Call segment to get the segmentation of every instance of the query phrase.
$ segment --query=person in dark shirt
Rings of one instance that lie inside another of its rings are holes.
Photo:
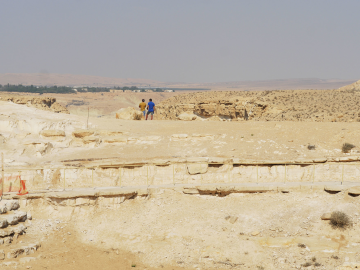
[[[152,102],[152,98],[151,100],[150,98],[147,106],[147,111],[146,120],[147,120],[149,113],[151,116],[151,120],[153,120],[154,111],[155,107],[155,103]]]

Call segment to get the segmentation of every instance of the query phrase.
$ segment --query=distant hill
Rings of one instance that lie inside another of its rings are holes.
[[[35,73],[6,73],[4,74],[0,74],[0,84],[17,84],[41,86],[51,86],[55,85],[60,86],[79,86],[102,87],[124,86],[153,87],[164,87],[182,89],[190,88],[193,89],[234,90],[277,90],[294,89],[337,89],[343,86],[353,83],[355,81],[343,80],[335,80],[311,78],[297,79],[272,80],[254,81],[238,81],[228,82],[208,83],[164,82],[154,80],[130,78],[111,78],[107,77],[83,75]]]

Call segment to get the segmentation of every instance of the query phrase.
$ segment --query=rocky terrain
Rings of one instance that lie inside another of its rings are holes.
[[[360,158],[359,141],[360,124],[356,110],[358,100],[356,87],[351,89],[248,92],[208,92],[192,93],[171,97],[157,106],[154,122],[116,119],[114,112],[111,118],[60,113],[50,110],[56,100],[44,98],[38,101],[27,97],[0,101],[0,149],[4,156],[4,195],[0,204],[0,226],[4,244],[0,246],[0,267],[22,269],[147,269],[249,269],[253,270],[298,269],[350,270],[360,268],[359,230],[360,216]],[[338,211],[346,222],[345,226],[334,225],[335,215]],[[132,114],[138,115],[139,111],[125,109],[118,112],[118,118]],[[107,102],[103,95],[97,94],[85,101],[90,103],[102,96],[101,102]],[[18,195],[21,183],[25,183],[28,194]],[[115,106],[117,100],[108,100],[110,106]],[[8,201],[11,207],[2,210]],[[198,121],[173,121],[178,119]],[[21,228],[18,232],[13,226]]]
[[[25,264],[36,259],[33,255],[40,247],[41,245],[34,236],[25,236],[28,227],[31,226],[31,220],[32,218],[30,214],[24,211],[19,210],[20,206],[18,200],[10,200],[2,199],[0,202],[0,265],[4,267],[8,266],[13,267],[19,264]],[[13,259],[19,259],[16,263]]]
[[[11,102],[17,104],[26,105],[26,106],[35,108],[43,110],[51,111],[57,113],[65,113],[69,114],[69,111],[63,106],[57,102],[56,103],[56,98],[46,97],[31,96],[25,95],[1,93],[0,96],[0,100],[2,101],[6,101]]]
[[[246,91],[218,91],[190,93],[175,96],[161,102],[157,107],[157,111],[158,119],[169,119],[173,120],[178,119],[182,113],[195,114],[199,120],[205,120],[211,117],[217,116],[210,120],[223,120],[242,121],[246,120],[261,121],[292,121],[299,122],[303,121],[310,122],[349,122],[360,121],[360,116],[358,110],[360,103],[360,93],[357,87],[359,83],[355,83],[354,85],[336,90],[297,90],[263,91],[252,92]],[[190,120],[196,120],[195,116]]]

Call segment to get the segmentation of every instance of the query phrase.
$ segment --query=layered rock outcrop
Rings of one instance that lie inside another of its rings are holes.
[[[200,103],[178,104],[174,105],[168,104],[159,104],[157,107],[157,115],[158,119],[177,120],[175,119],[184,120],[195,120],[196,116],[203,119],[209,119],[215,117],[213,120],[247,120],[262,116],[265,111],[269,107],[267,103],[259,100],[234,99],[232,100],[205,101]]]

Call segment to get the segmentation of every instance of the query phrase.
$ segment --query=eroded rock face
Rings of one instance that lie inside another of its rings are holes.
[[[92,130],[82,130],[78,129],[80,130],[76,130],[73,132],[73,136],[77,138],[82,138],[90,136],[94,134],[96,132]]]
[[[158,119],[177,120],[175,119],[188,121],[197,119],[195,117],[214,120],[246,120],[261,116],[268,107],[267,103],[261,101],[249,100],[242,100],[236,99],[234,100],[226,100],[212,101],[190,104],[179,104],[175,105],[159,104],[157,107],[157,111]]]
[[[191,164],[187,164],[187,168],[190,175],[201,174],[203,174],[207,172],[208,168],[208,164],[204,164],[195,163]]]
[[[46,97],[42,97],[22,96],[18,96],[4,95],[6,96],[1,96],[1,100],[6,101],[12,102],[18,104],[26,105],[30,107],[34,107],[38,109],[46,110],[58,113],[64,113],[68,114],[70,113],[67,109],[67,108],[63,106],[56,102],[56,98]]]

